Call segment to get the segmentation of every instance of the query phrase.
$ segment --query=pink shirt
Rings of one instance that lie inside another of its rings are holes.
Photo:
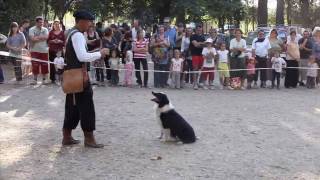
[[[247,75],[251,75],[255,74],[255,64],[251,63],[248,63],[247,66],[248,71],[247,69]]]

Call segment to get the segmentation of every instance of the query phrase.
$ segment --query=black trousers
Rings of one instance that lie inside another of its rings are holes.
[[[22,74],[21,61],[16,59],[15,57],[10,57],[11,63],[13,64],[14,68],[15,75],[16,79],[16,81],[22,81]]]
[[[95,110],[93,100],[93,92],[91,86],[89,85],[90,86],[86,87],[84,91],[80,93],[71,94],[67,94],[66,96],[65,111],[65,116],[64,121],[63,128],[68,129],[75,129],[80,121],[81,127],[83,131],[88,131],[90,132],[95,130]]]
[[[279,72],[275,72],[277,71],[273,70],[272,82],[272,86],[276,85],[275,84],[275,79],[277,82],[277,87],[280,87],[280,81],[281,73]]]
[[[254,81],[258,81],[259,71],[260,73],[260,80],[261,82],[265,82],[266,80],[267,70],[265,69],[261,69],[259,70],[260,69],[256,70]],[[256,68],[267,68],[267,59],[266,57],[262,57],[256,56],[257,64],[256,63]]]
[[[56,80],[56,76],[54,75],[56,75],[56,71],[55,66],[54,64],[50,63],[50,80],[54,82]],[[58,52],[49,51],[49,60],[50,62],[54,62],[55,57],[56,59],[56,53]]]
[[[119,71],[117,70],[113,70],[112,68],[111,73],[111,84],[113,85],[117,85],[119,82]]]
[[[97,68],[95,69],[96,71],[96,80],[99,82],[104,82],[104,73],[102,68]]]
[[[289,68],[290,67],[297,67],[299,66],[298,61],[294,60],[289,60],[285,61],[287,62],[287,67],[288,67],[286,70],[285,83],[285,87],[288,88],[293,87],[293,88],[297,87],[299,75],[299,70],[297,69]]]
[[[141,73],[140,68],[141,70],[140,64],[142,64],[143,70],[148,70],[148,68],[147,59],[139,58],[135,58],[134,57],[133,62],[134,60],[135,70],[138,70],[135,73],[137,79],[137,83],[140,85],[142,85],[142,84]],[[144,83],[143,85],[146,86],[147,86],[148,82],[148,71],[144,71]]]
[[[109,62],[109,58],[111,57],[107,56],[106,56],[104,60],[105,62],[105,67],[107,68],[106,71],[106,78],[107,80],[111,80],[111,70],[109,69],[110,67]]]

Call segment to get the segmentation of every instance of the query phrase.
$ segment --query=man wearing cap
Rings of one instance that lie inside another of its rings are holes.
[[[29,30],[30,46],[31,57],[40,60],[40,61],[32,61],[32,72],[34,76],[34,81],[30,84],[34,85],[37,84],[37,78],[41,71],[42,77],[42,84],[46,83],[46,77],[49,71],[48,67],[48,63],[44,62],[39,62],[42,61],[48,61],[48,46],[47,42],[48,36],[49,33],[47,28],[43,27],[44,23],[44,21],[43,17],[39,16],[37,17],[36,18],[36,25]]]
[[[84,88],[83,92],[72,94],[66,94],[65,117],[63,127],[63,136],[62,145],[68,145],[77,144],[81,142],[72,138],[71,131],[76,128],[80,120],[81,127],[84,133],[84,145],[87,147],[97,148],[101,148],[104,146],[101,144],[97,144],[94,137],[93,132],[95,129],[95,112],[93,100],[93,92],[89,82],[88,86]],[[93,23],[94,17],[92,14],[86,11],[77,11],[74,15],[76,21],[76,25],[69,33],[67,39],[65,58],[66,63],[65,70],[81,68],[84,63],[91,62],[95,60],[105,56],[110,53],[108,49],[102,49],[98,52],[89,53],[87,50],[85,37],[82,33],[87,31],[92,23]]]

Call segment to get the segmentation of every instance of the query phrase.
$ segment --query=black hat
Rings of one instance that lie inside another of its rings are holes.
[[[95,19],[94,15],[87,11],[83,10],[78,10],[80,11],[76,11],[73,15],[76,19],[81,20],[79,19],[84,20],[95,20]]]

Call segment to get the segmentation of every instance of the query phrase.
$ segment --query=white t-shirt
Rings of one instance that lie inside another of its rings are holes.
[[[133,52],[130,50],[129,49],[126,53],[126,64],[133,64]]]
[[[219,62],[222,63],[228,63],[228,57],[229,51],[227,50],[223,50],[225,51],[218,50],[217,53],[219,57]]]
[[[172,60],[172,71],[177,72],[181,72],[182,71],[182,67],[183,59],[181,58],[178,59],[172,58],[171,62]]]
[[[55,65],[57,69],[64,69],[64,58],[62,57],[56,57],[54,60]]]
[[[210,48],[205,47],[204,49],[203,47],[202,55],[204,56],[203,59],[204,57],[203,67],[210,68],[215,67],[214,58],[215,55],[217,54],[215,48],[213,48],[213,47],[209,49]],[[210,58],[205,57],[208,56],[208,54],[210,54],[211,53],[214,55],[212,56],[214,57]]]
[[[279,57],[279,58],[274,57],[271,59],[272,65],[272,70],[273,68],[276,72],[280,73],[282,72],[282,68],[286,67],[286,62],[283,58]]]
[[[255,38],[252,43],[252,49],[256,50],[255,51],[255,54],[260,57],[266,57],[268,55],[268,51],[271,47],[270,43],[268,39],[269,38],[265,38],[263,42],[256,42],[258,39],[259,38]]]
[[[312,68],[312,69],[308,69],[307,72],[307,76],[310,77],[317,77],[318,69],[313,69],[314,68],[318,68],[318,64],[316,63],[310,64],[312,63],[308,63],[308,68]]]
[[[247,48],[246,43],[247,42],[243,39],[242,39],[239,41],[238,42],[236,38],[235,38],[231,40],[230,43],[230,49],[238,48],[242,48],[246,49]],[[241,58],[245,57],[245,53],[243,52],[237,57]]]

